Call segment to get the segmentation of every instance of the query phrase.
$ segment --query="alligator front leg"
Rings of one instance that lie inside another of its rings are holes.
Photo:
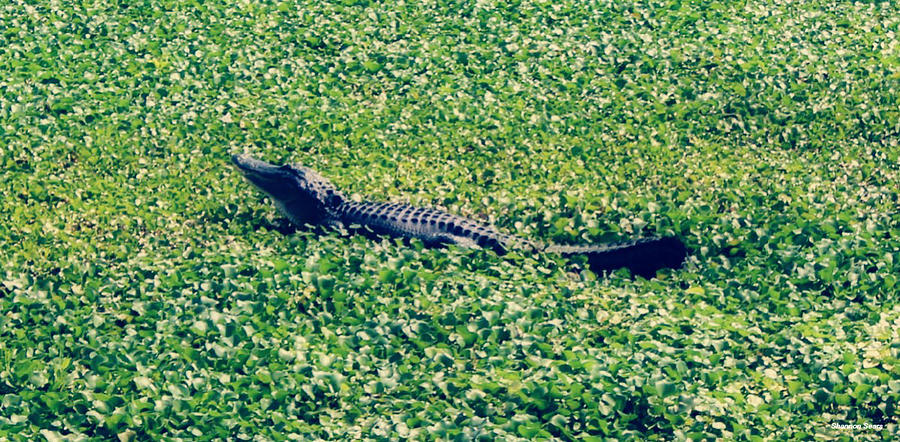
[[[323,225],[330,228],[340,231],[342,233],[348,233],[344,223],[339,220],[333,219],[327,219],[323,221]]]

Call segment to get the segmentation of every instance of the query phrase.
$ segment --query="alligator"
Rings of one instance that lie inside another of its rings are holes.
[[[325,178],[310,168],[297,164],[274,165],[240,153],[232,156],[232,162],[249,182],[266,194],[294,226],[301,227],[308,225],[320,225],[366,233],[406,238],[418,238],[426,247],[454,246],[491,249],[499,255],[515,250],[533,253],[554,253],[564,255],[586,255],[591,270],[603,274],[625,266],[632,274],[650,278],[663,268],[680,266],[688,253],[682,241],[675,237],[649,237],[619,243],[575,245],[543,244],[501,232],[490,225],[434,208],[416,207],[408,204],[391,202],[354,201],[348,198]]]

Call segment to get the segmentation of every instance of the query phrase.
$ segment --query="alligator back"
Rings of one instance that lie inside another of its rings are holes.
[[[416,207],[401,203],[365,202],[344,202],[337,210],[343,224],[363,226],[378,234],[420,239],[428,246],[455,244],[462,246],[478,246],[494,250],[497,254],[503,254],[512,249],[531,251],[542,251],[564,255],[585,255],[592,270],[598,273],[606,273],[626,266],[634,274],[650,278],[661,268],[679,266],[686,256],[686,248],[679,239],[672,237],[653,237],[618,243],[577,245],[540,245],[512,235],[505,234],[488,225],[437,209]]]
[[[360,202],[346,201],[336,211],[345,225],[360,225],[380,234],[420,238],[426,245],[455,244],[466,246],[478,246],[491,249],[500,254],[505,253],[507,249],[523,241],[500,232],[488,225],[437,209],[416,207],[404,203]]]

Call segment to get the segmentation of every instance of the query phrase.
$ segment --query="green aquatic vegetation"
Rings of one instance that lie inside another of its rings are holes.
[[[498,2],[149,2],[10,3],[0,10],[0,439],[271,439],[438,438],[683,439],[888,438],[896,433],[900,382],[898,193],[900,149],[900,11],[889,2]],[[622,272],[599,278],[579,264],[551,256],[496,255],[486,250],[445,249],[310,230],[282,234],[278,212],[228,165],[233,152],[249,152],[273,162],[301,162],[321,172],[349,194],[440,207],[531,238],[564,243],[601,242],[655,234],[679,236],[692,251],[684,267],[643,280]]]

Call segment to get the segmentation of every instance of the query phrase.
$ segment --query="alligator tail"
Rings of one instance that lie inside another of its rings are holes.
[[[564,255],[587,255],[590,269],[599,274],[610,272],[616,269],[624,267],[628,268],[632,274],[648,278],[653,277],[659,269],[680,267],[687,254],[687,250],[684,244],[680,239],[673,237],[652,237],[621,243],[594,245],[550,245],[544,251],[558,253]]]

